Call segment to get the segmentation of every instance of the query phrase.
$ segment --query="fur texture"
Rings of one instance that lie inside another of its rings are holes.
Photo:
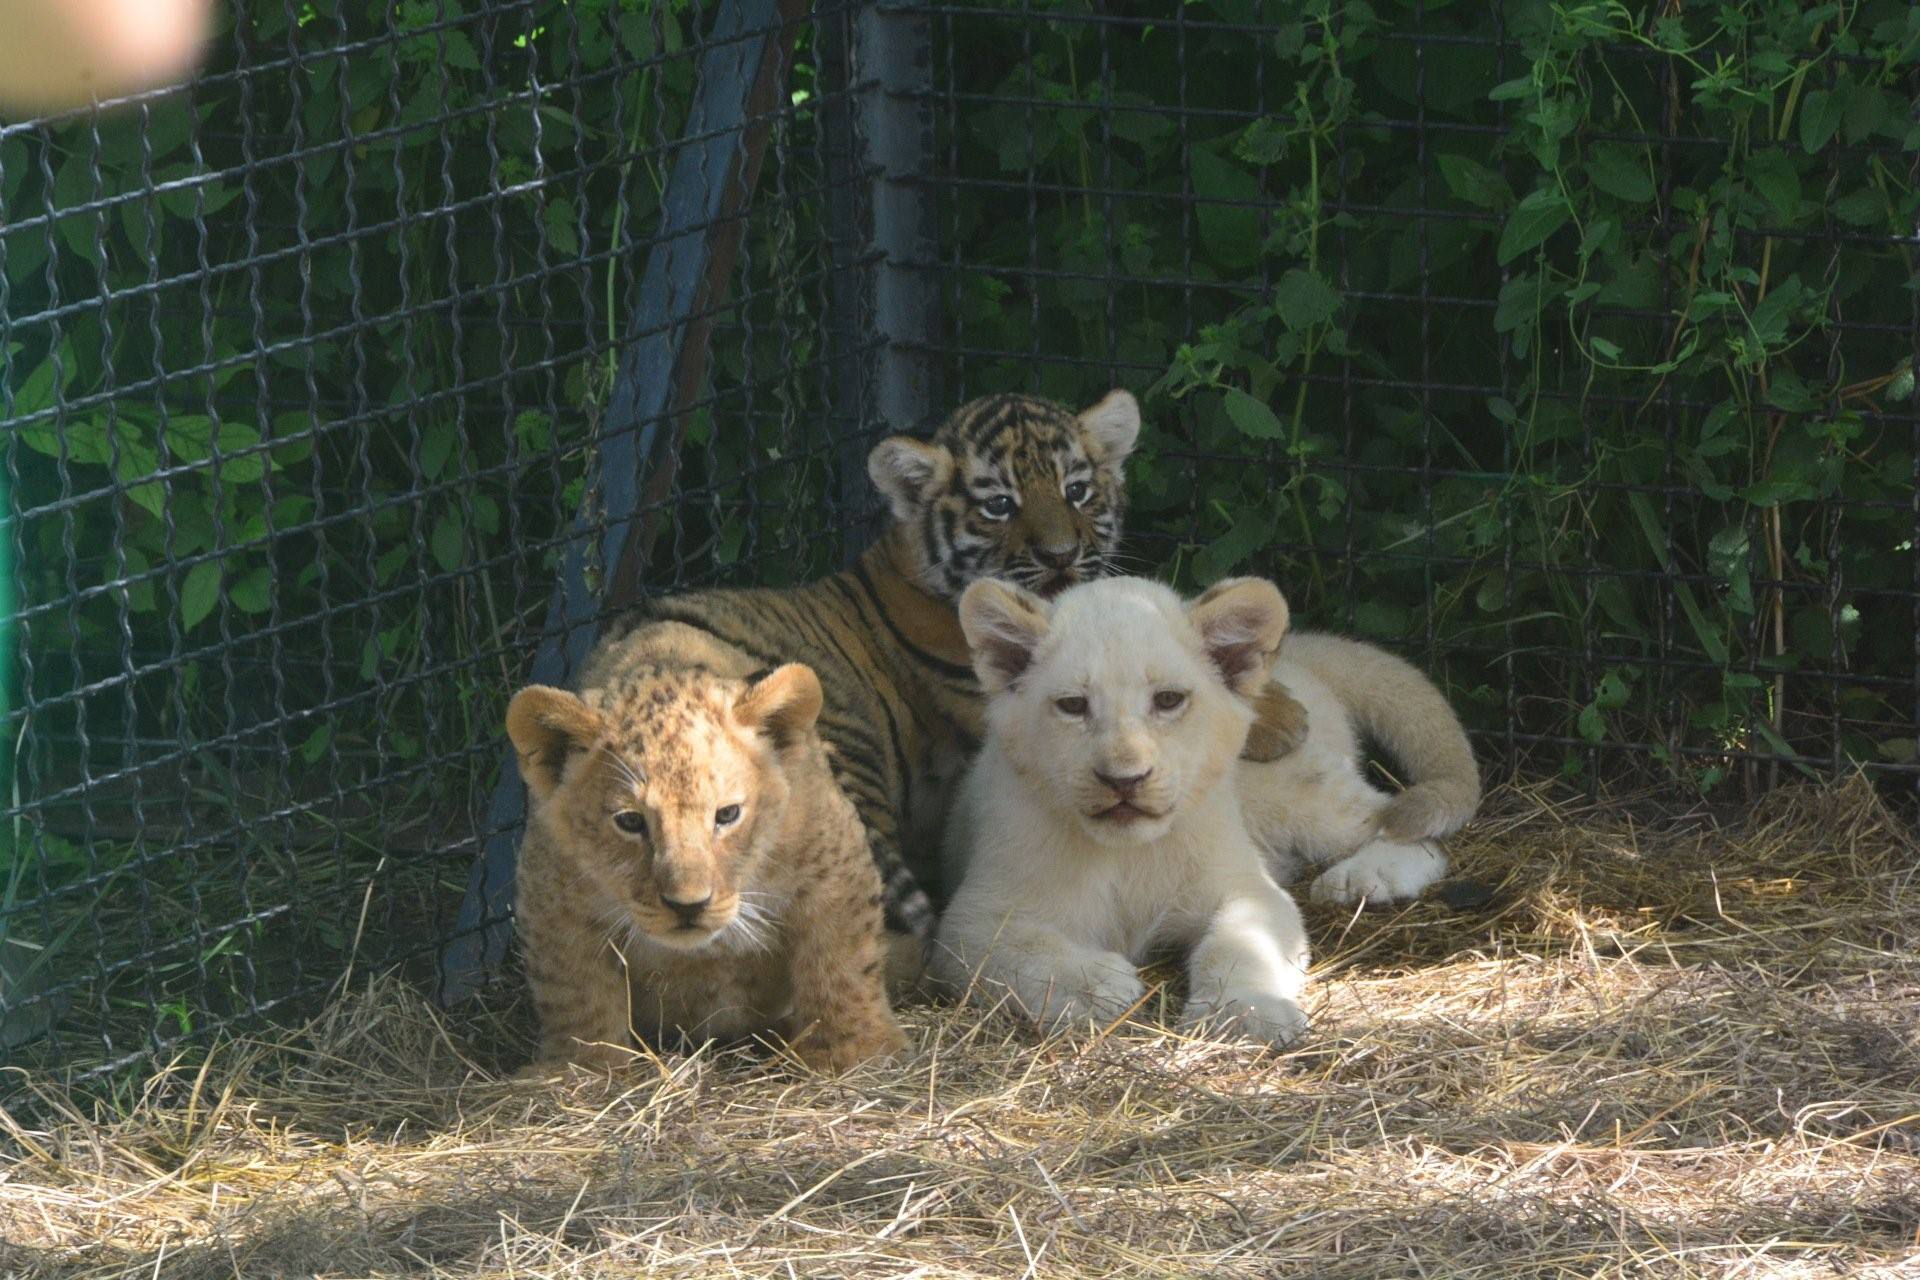
[[[1334,905],[1381,904],[1416,896],[1445,873],[1447,862],[1438,840],[1458,830],[1474,813],[1481,793],[1478,771],[1463,728],[1441,694],[1426,677],[1405,662],[1370,645],[1333,635],[1298,633],[1290,637],[1272,668],[1273,677],[1305,708],[1306,732],[1299,749],[1277,760],[1240,765],[1240,789],[1250,830],[1269,854],[1271,868],[1281,884],[1291,883],[1306,862],[1326,866],[1310,890],[1314,900]],[[1385,794],[1364,780],[1360,763],[1362,734],[1378,743],[1407,771],[1409,785],[1397,794]]]
[[[1188,606],[1166,587],[1137,579],[1109,579],[1071,588],[1052,603],[1003,582],[976,583],[961,599],[961,620],[989,698],[987,742],[961,786],[946,849],[958,890],[941,924],[932,967],[941,983],[995,997],[1004,993],[1045,1023],[1121,1017],[1144,996],[1136,966],[1159,946],[1190,946],[1187,1021],[1225,1017],[1247,1033],[1275,1043],[1291,1043],[1307,1029],[1297,998],[1307,977],[1308,947],[1296,905],[1272,878],[1242,818],[1236,764],[1288,620],[1287,605],[1273,585],[1252,578],[1223,584]]]
[[[867,469],[892,514],[890,529],[848,570],[796,588],[704,591],[656,598],[610,633],[699,631],[767,666],[802,660],[819,671],[825,692],[819,732],[832,749],[833,769],[860,815],[882,882],[898,981],[916,977],[941,891],[937,853],[953,783],[979,744],[983,703],[954,607],[966,585],[982,577],[1004,576],[1046,595],[1109,572],[1123,530],[1126,496],[1123,467],[1142,426],[1137,402],[1122,390],[1077,413],[1038,397],[999,394],[956,408],[929,439],[890,437],[873,448]],[[1249,743],[1249,758],[1270,759],[1291,749],[1302,736],[1295,703],[1269,698]]]
[[[898,1050],[906,1044],[886,1001],[880,883],[857,816],[834,780],[815,727],[823,692],[811,668],[795,664],[750,677],[751,660],[698,633],[664,635],[656,630],[599,651],[589,665],[581,693],[536,686],[518,692],[508,710],[508,729],[530,792],[531,815],[519,865],[517,923],[541,1027],[543,1062],[610,1063],[622,1059],[635,1033],[655,1043],[675,1036],[728,1039],[778,1031],[809,1064],[831,1071]]]
[[[611,633],[699,631],[768,665],[803,660],[819,671],[825,693],[819,733],[831,745],[833,768],[858,812],[883,880],[888,927],[904,937],[895,951],[903,979],[915,972],[934,921],[939,836],[953,780],[979,743],[982,699],[953,606],[968,583],[985,575],[1004,575],[1050,591],[1105,573],[1121,534],[1125,507],[1124,464],[1141,425],[1134,397],[1116,391],[1080,414],[1035,396],[1003,395],[975,400],[955,410],[928,440],[892,437],[874,447],[867,468],[893,516],[889,529],[850,569],[798,588],[698,591],[654,599]]]

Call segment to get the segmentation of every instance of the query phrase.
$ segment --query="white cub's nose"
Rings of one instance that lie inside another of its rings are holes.
[[[1152,769],[1148,767],[1129,773],[1113,773],[1095,769],[1095,777],[1105,786],[1123,799],[1131,797],[1137,790],[1152,774]]]

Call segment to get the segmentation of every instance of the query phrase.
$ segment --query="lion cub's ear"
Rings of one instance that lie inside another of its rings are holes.
[[[1045,600],[1009,582],[984,578],[968,586],[959,603],[960,622],[972,656],[974,670],[989,693],[998,692],[1014,685],[1030,664],[1035,650],[1050,630],[1050,607]]]
[[[867,468],[870,479],[886,500],[895,520],[906,521],[917,515],[952,476],[955,461],[945,447],[905,436],[894,436],[881,441],[869,454]]]
[[[571,692],[544,686],[530,686],[518,692],[510,702],[506,720],[508,734],[515,748],[522,777],[536,797],[543,800],[559,785],[571,752],[589,750],[606,730],[600,714]]]
[[[816,673],[804,664],[793,663],[781,666],[749,686],[734,703],[734,716],[741,725],[766,737],[778,751],[793,745],[814,727],[823,705],[823,691]]]
[[[1279,681],[1270,678],[1253,701],[1257,720],[1250,726],[1248,738],[1239,758],[1253,762],[1271,762],[1289,754],[1305,743],[1310,725],[1306,708],[1292,696]]]
[[[1232,578],[1215,584],[1189,605],[1187,615],[1208,654],[1230,688],[1243,697],[1253,699],[1269,681],[1270,670],[1289,625],[1290,613],[1284,597],[1272,583],[1260,578]]]

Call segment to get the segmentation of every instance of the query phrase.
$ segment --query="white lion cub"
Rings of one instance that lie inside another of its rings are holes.
[[[1070,588],[1051,603],[1002,581],[976,581],[961,598],[960,617],[977,672],[988,693],[986,742],[959,789],[947,833],[947,883],[960,885],[941,922],[931,970],[942,984],[1010,993],[1028,1013],[1047,1024],[1120,1016],[1145,993],[1136,967],[1153,947],[1191,944],[1186,1022],[1218,1014],[1247,1033],[1280,1045],[1300,1038],[1308,1023],[1297,1000],[1307,977],[1308,944],[1295,903],[1270,875],[1242,817],[1235,764],[1288,622],[1288,606],[1274,585],[1254,578],[1222,582],[1188,605],[1166,587],[1141,579],[1105,579]]]

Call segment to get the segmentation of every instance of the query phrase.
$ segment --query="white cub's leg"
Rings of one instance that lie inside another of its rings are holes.
[[[1415,897],[1439,879],[1447,869],[1447,858],[1436,842],[1403,843],[1373,840],[1351,855],[1326,868],[1312,886],[1311,893],[1314,902],[1345,906],[1361,902],[1375,906]]]
[[[939,979],[959,991],[973,984],[976,996],[991,1000],[1010,994],[1024,1012],[1042,1025],[1059,1026],[1118,1018],[1142,998],[1146,990],[1133,963],[1124,955],[1085,945],[1044,926],[1011,924],[991,934],[975,938],[944,926],[935,947],[934,970]]]
[[[1243,885],[1225,895],[1207,930],[1193,950],[1190,962],[1190,991],[1183,1026],[1211,1017],[1231,1018],[1245,1034],[1279,1045],[1291,1044],[1305,1034],[1309,1023],[1296,999],[1306,983],[1309,949],[1300,914],[1290,895],[1270,882]]]

